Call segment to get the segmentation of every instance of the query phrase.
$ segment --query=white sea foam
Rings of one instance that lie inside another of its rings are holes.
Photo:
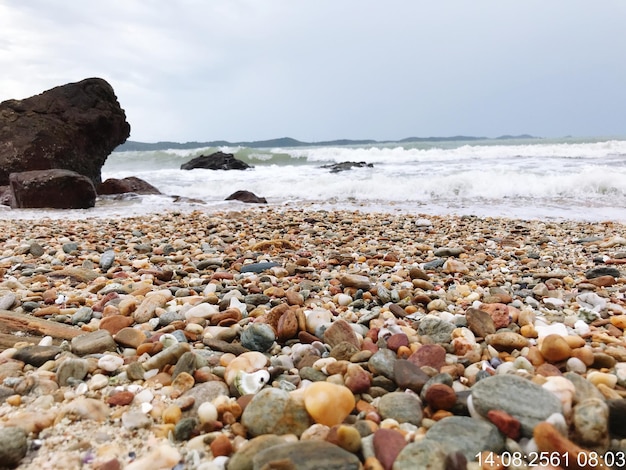
[[[179,202],[173,205],[170,198],[154,196],[117,200],[101,199],[94,209],[76,212],[76,219],[88,216],[122,216],[173,209],[182,210],[227,208],[241,208],[242,204],[223,200],[236,190],[247,190],[267,198],[271,206],[282,207],[296,204],[320,208],[357,208],[361,210],[401,210],[425,213],[450,213],[532,218],[566,218],[588,220],[613,220],[626,222],[626,140],[579,140],[546,141],[538,139],[529,141],[427,142],[357,146],[257,149],[238,147],[204,148],[188,150],[117,152],[109,157],[102,171],[103,179],[136,176],[154,185],[164,194],[192,198],[201,202]],[[218,150],[235,153],[236,157],[254,165],[253,169],[242,171],[180,170],[181,164],[200,154],[209,154]],[[374,166],[335,173],[320,167],[324,164],[346,161],[365,162]],[[54,216],[55,211],[5,211],[7,217]],[[65,210],[63,217],[73,216]]]

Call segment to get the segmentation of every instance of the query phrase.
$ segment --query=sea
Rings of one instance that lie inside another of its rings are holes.
[[[327,210],[350,210],[439,215],[468,215],[525,219],[626,222],[626,138],[521,138],[472,140],[437,140],[356,145],[316,145],[301,147],[252,148],[243,146],[228,146],[150,151],[115,151],[108,158],[102,170],[102,179],[134,176],[142,179],[159,189],[163,196],[143,196],[133,195],[100,197],[93,209],[64,211],[44,209],[0,210],[0,216],[11,218],[57,218],[122,217],[170,211],[187,212],[194,211],[213,212],[245,209],[252,205],[224,199],[237,190],[245,190],[267,199],[267,207],[278,209]],[[217,151],[231,153],[254,168],[246,170],[180,170],[182,164],[199,155],[208,155]],[[334,173],[323,166],[343,162],[363,162],[365,166]]]

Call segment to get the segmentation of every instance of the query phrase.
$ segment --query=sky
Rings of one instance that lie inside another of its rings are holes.
[[[546,137],[626,136],[626,2],[622,0],[473,0],[135,0],[82,0],[78,2],[51,0],[0,0],[0,101],[27,98],[50,88],[90,77],[102,77],[112,85],[131,126],[130,140],[146,142],[226,140],[232,142],[289,137],[311,142],[346,138],[353,139],[398,140],[407,137],[470,135],[491,137],[524,134]]]

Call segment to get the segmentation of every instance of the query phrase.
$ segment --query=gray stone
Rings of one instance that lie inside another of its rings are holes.
[[[175,367],[172,373],[172,379],[175,379],[180,373],[185,372],[192,375],[196,369],[196,356],[193,352],[189,351],[182,354],[182,356],[178,360]]]
[[[579,403],[591,398],[604,399],[602,394],[597,387],[583,377],[576,373],[572,372],[567,372],[562,375],[574,384],[575,389],[574,402]]]
[[[234,454],[232,456],[227,463],[227,470],[253,470],[253,457],[263,451],[279,445],[285,444],[285,440],[279,436],[273,435],[262,435],[249,440]]]
[[[11,307],[15,304],[16,300],[16,296],[14,293],[11,292],[0,295],[0,310],[10,310]]]
[[[43,255],[45,252],[44,248],[38,243],[37,242],[33,242],[30,246],[29,251],[32,256],[37,258]]]
[[[604,276],[611,276],[615,278],[621,277],[621,274],[619,270],[615,268],[602,266],[603,267],[599,267],[593,268],[585,272],[586,279],[593,279]]]
[[[193,417],[197,416],[198,407],[205,402],[210,402],[221,396],[229,396],[228,386],[224,382],[218,381],[211,381],[197,384],[181,396],[186,397],[192,397],[194,400],[194,406],[184,413]]]
[[[609,440],[609,409],[607,404],[603,399],[591,398],[575,405],[573,411],[573,420],[575,441],[579,444],[586,448],[598,451],[604,451],[608,448]]]
[[[397,360],[396,355],[393,351],[384,348],[379,350],[372,355],[368,361],[368,367],[371,372],[376,375],[381,375],[392,380],[394,379],[394,367]]]
[[[32,345],[21,348],[13,355],[13,359],[18,360],[36,367],[40,367],[46,362],[53,359],[63,351],[59,346],[48,346]]]
[[[425,470],[446,470],[446,454],[440,445],[435,441],[427,439],[410,443],[401,450],[394,463],[392,469],[395,470],[415,470],[417,461],[419,463],[419,468]]]
[[[325,441],[309,440],[305,441],[293,442],[276,446],[263,450],[253,457],[253,470],[258,470],[272,468],[288,468],[292,470],[317,470],[321,469],[330,470],[357,470],[361,468],[361,463],[357,456],[335,445]]]
[[[443,448],[445,453],[448,454],[459,451],[470,461],[476,460],[476,454],[482,451],[487,451],[500,452],[504,449],[505,441],[503,436],[499,431],[497,427],[489,422],[468,417],[458,416],[452,416],[443,419],[435,423],[427,432],[425,438],[428,440],[436,442]]]
[[[115,351],[117,346],[110,332],[106,330],[96,330],[96,331],[75,337],[71,341],[71,349],[73,353],[79,356],[102,353],[108,351]]]
[[[382,396],[379,400],[378,411],[383,419],[393,419],[401,423],[410,423],[420,427],[423,415],[421,404],[418,398],[411,393],[397,392],[393,392]]]
[[[436,343],[447,343],[451,341],[451,335],[453,330],[456,329],[456,325],[432,315],[427,315],[421,319],[418,328],[418,334],[421,336],[427,336],[432,339]]]
[[[181,356],[186,352],[190,350],[190,347],[188,343],[176,343],[153,356],[143,363],[144,370],[158,369],[161,370],[164,366],[169,365],[176,364]]]
[[[133,362],[128,365],[126,369],[126,373],[129,380],[133,381],[138,380],[144,380],[145,374],[145,370],[140,362]]]
[[[246,407],[242,415],[241,422],[247,428],[250,435],[254,437],[265,434],[293,434],[300,436],[310,425],[310,418],[303,404],[291,398],[288,392],[272,388],[266,388],[257,393]]]
[[[69,358],[64,360],[58,367],[56,374],[59,386],[74,385],[75,382],[83,380],[89,371],[89,364],[87,360],[75,358]]]
[[[65,243],[62,245],[62,249],[64,253],[69,254],[78,250],[78,243],[74,242],[67,242],[69,243]]]
[[[72,315],[71,320],[72,324],[77,325],[81,323],[87,324],[92,318],[93,314],[93,310],[88,307],[81,307]]]
[[[513,375],[495,375],[479,381],[471,389],[471,396],[472,406],[479,415],[486,417],[489,410],[503,410],[520,421],[522,436],[531,437],[534,427],[540,422],[545,420],[554,413],[562,413],[562,406],[560,400],[552,393],[527,379]]]
[[[436,249],[433,254],[438,257],[451,257],[451,256],[455,257],[466,251],[461,247],[442,247],[437,249]]]
[[[241,334],[241,342],[242,346],[253,351],[266,352],[272,347],[276,338],[274,331],[271,326],[265,323],[253,323],[246,327]]]
[[[27,435],[25,431],[18,427],[7,427],[3,428],[0,428],[0,465],[4,468],[11,468],[16,467],[25,456],[28,448],[27,443]]]
[[[100,269],[104,272],[111,268],[115,260],[115,254],[114,250],[110,249],[102,253],[100,257],[99,265]]]
[[[187,417],[183,418],[176,424],[173,435],[175,440],[180,441],[189,440],[192,436],[193,431],[200,422],[194,417]]]
[[[240,272],[243,273],[249,272],[256,273],[260,273],[273,267],[280,266],[280,263],[272,262],[260,262],[258,263],[254,263],[245,265],[241,267]]]

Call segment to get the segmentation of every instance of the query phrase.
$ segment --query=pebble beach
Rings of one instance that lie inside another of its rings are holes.
[[[522,220],[488,217],[273,208],[253,208],[236,211],[168,213],[116,218],[0,220],[0,467],[26,469],[202,469],[428,469],[625,468],[626,460],[626,225],[613,222]]]

